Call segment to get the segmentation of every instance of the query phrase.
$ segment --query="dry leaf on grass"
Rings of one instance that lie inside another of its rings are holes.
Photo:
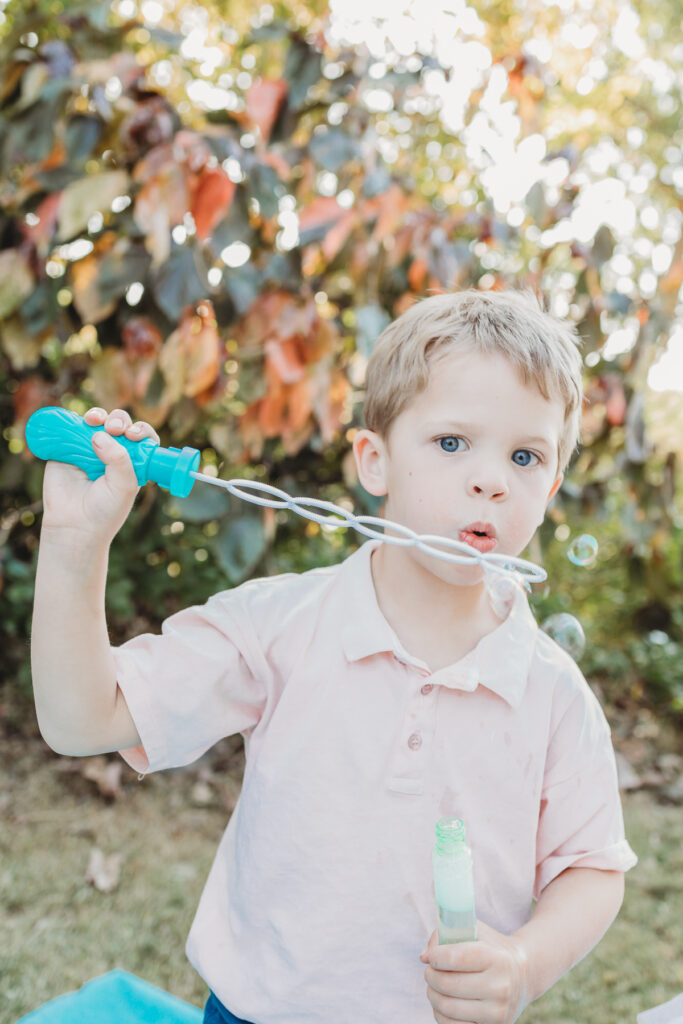
[[[110,799],[116,799],[121,796],[122,791],[121,784],[121,777],[123,764],[122,760],[108,761],[102,756],[96,756],[87,759],[83,765],[81,771],[83,777],[95,783],[101,796]]]
[[[118,886],[123,858],[121,854],[112,854],[107,856],[96,846],[91,852],[88,866],[85,877],[86,881],[94,886],[99,892],[111,892]]]

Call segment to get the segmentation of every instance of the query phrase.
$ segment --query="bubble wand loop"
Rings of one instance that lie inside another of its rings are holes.
[[[480,552],[466,543],[442,536],[416,533],[408,527],[380,517],[353,514],[342,507],[321,499],[291,496],[281,489],[265,483],[240,479],[221,480],[197,471],[201,455],[198,449],[163,448],[149,437],[136,442],[121,436],[113,439],[127,448],[139,485],[152,481],[176,497],[187,497],[196,481],[222,487],[241,500],[276,509],[289,509],[304,518],[335,529],[351,527],[367,537],[402,546],[414,546],[428,555],[453,563],[468,565],[478,563],[487,571],[509,578],[517,575],[524,583],[541,582],[547,578],[547,573],[539,565],[511,555]],[[90,426],[76,413],[57,407],[46,407],[35,412],[26,423],[26,442],[32,453],[42,459],[69,463],[85,471],[89,479],[94,480],[104,474],[105,467],[92,448],[92,435],[106,428]],[[373,528],[398,531],[399,537]],[[271,498],[262,497],[249,491],[267,493]],[[319,509],[329,514],[323,515],[311,510]]]

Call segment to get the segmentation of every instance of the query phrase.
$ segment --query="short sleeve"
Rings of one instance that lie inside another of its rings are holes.
[[[248,616],[240,609],[239,592],[238,588],[212,596],[204,605],[188,607],[163,621],[161,635],[143,634],[112,650],[117,672],[117,682],[124,696],[142,742],[141,746],[120,751],[123,758],[137,771],[144,773],[192,763],[222,737],[251,729],[258,723],[266,703],[270,668],[260,649]]]
[[[609,725],[597,699],[576,666],[572,663],[572,694],[552,735],[546,761],[537,835],[534,898],[538,900],[543,889],[569,866],[625,871],[637,864],[637,857],[625,839],[623,815],[619,792],[615,759]]]

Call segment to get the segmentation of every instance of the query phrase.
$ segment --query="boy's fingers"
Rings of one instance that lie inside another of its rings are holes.
[[[91,407],[84,415],[84,419],[88,419],[94,422],[100,422],[104,419],[106,419],[107,414],[105,410],[99,407]]]
[[[438,945],[438,936],[436,928],[432,934],[425,948],[420,955],[419,959],[424,963],[428,963],[430,955],[434,948],[434,947]]]
[[[151,437],[160,445],[160,439],[157,433],[150,425],[143,421],[137,421],[126,429],[126,435],[132,440],[138,441],[146,437]]]
[[[110,433],[114,435],[118,435],[122,433],[131,426],[132,422],[130,415],[125,410],[115,409],[107,417],[105,424],[105,429]]]

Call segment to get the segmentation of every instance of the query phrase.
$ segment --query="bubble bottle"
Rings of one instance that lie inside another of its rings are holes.
[[[445,817],[436,823],[436,839],[433,851],[433,871],[435,892],[438,914],[438,928],[439,944],[447,944],[477,940],[472,861],[471,851],[466,842],[464,823],[458,818]]]

